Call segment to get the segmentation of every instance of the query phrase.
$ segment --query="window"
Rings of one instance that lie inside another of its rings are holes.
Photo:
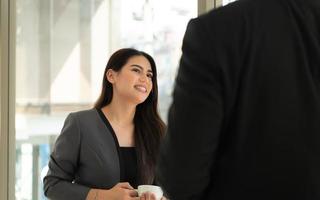
[[[223,6],[224,6],[237,0],[223,0]]]

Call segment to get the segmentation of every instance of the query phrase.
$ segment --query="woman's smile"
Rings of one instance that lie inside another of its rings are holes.
[[[147,92],[147,87],[143,85],[135,85],[134,88],[140,92],[145,93]]]

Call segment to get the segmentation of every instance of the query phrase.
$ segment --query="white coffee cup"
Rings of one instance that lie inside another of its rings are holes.
[[[161,187],[152,185],[139,185],[138,188],[138,193],[139,197],[144,193],[149,192],[154,194],[157,200],[160,200],[161,199],[163,195],[163,191],[162,191]]]

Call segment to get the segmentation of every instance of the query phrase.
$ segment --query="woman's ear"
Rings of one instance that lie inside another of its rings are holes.
[[[106,78],[109,82],[113,84],[115,81],[115,74],[116,72],[114,70],[110,69],[108,69],[106,73]]]

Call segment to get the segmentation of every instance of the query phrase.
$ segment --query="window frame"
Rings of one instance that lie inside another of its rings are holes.
[[[0,12],[1,10],[0,23],[0,178],[0,199],[7,199],[9,200],[14,199],[15,169],[15,136],[14,132],[15,122],[15,62],[15,33],[15,22],[14,14],[15,6],[15,0],[0,0]]]

